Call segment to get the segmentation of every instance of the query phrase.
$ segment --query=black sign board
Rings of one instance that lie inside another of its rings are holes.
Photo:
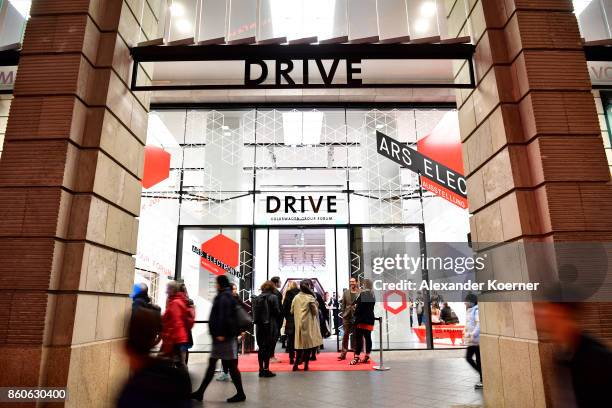
[[[378,131],[377,132],[377,152],[385,157],[438,184],[443,186],[449,190],[464,198],[467,198],[467,188],[464,176],[442,164],[422,154],[402,143]]]
[[[131,90],[136,91],[230,89],[257,89],[356,88],[461,88],[470,89],[475,87],[474,67],[472,59],[475,49],[473,44],[455,43],[457,44],[306,44],[284,45],[150,45],[130,48],[133,59]],[[187,61],[210,62],[220,61],[241,64],[244,74],[240,84],[232,80],[225,84],[206,82],[205,78],[209,67],[216,64],[201,64],[203,83],[167,83],[138,84],[139,64],[146,62],[173,62],[182,63]],[[418,60],[444,60],[467,61],[470,82],[458,82],[447,78],[424,81],[411,78],[396,79],[396,83],[387,82],[388,78],[373,81],[367,67],[374,60],[384,60],[387,65],[412,59],[418,64]]]

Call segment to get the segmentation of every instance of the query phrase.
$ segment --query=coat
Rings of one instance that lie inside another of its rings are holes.
[[[167,353],[172,351],[173,347],[178,344],[182,344],[189,343],[189,332],[193,327],[195,320],[195,313],[194,308],[189,306],[189,300],[183,292],[180,292],[168,298],[165,314],[162,317],[162,351]]]
[[[355,301],[354,324],[356,325],[360,324],[369,325],[369,326],[374,325],[375,319],[374,311],[375,303],[375,298],[372,292],[368,290],[363,290]]]
[[[215,342],[217,337],[224,337],[227,339],[238,335],[235,325],[234,310],[238,303],[236,299],[232,294],[231,289],[227,288],[216,295],[213,302],[209,318],[209,332]]]
[[[295,326],[294,317],[292,313],[291,314],[291,309],[292,303],[295,297],[300,291],[296,287],[286,292],[284,301],[283,302],[283,311],[285,319],[285,334],[289,336],[294,336],[295,330]]]
[[[317,302],[314,296],[301,292],[295,296],[291,306],[291,312],[294,316],[295,331],[294,340],[294,347],[299,350],[315,348],[323,344],[323,340],[320,331]]]

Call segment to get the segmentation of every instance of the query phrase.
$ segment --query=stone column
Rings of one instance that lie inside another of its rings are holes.
[[[473,239],[480,242],[503,242],[537,240],[547,242],[610,240],[612,227],[610,172],[606,160],[579,31],[570,0],[446,0],[450,36],[470,35],[477,46],[475,57],[477,89],[457,91],[457,96]],[[483,362],[485,403],[491,407],[550,407],[550,350],[538,334],[534,321],[532,304],[527,302],[483,303],[481,307],[481,350]],[[527,278],[538,272],[517,263]],[[464,81],[468,74],[465,66],[458,70],[458,79]],[[593,327],[602,327],[598,317],[593,314]]]
[[[129,90],[131,62],[128,48],[156,34],[160,0],[34,0],[26,31],[0,165],[0,336],[0,386],[68,386],[70,391],[69,406],[86,407],[109,406],[129,371],[122,347],[130,301],[128,297],[133,283],[137,232],[148,103],[146,94],[135,95]]]

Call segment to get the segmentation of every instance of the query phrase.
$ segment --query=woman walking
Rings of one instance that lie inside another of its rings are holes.
[[[261,287],[261,293],[254,303],[254,320],[256,327],[256,337],[258,349],[259,377],[265,377],[267,378],[277,376],[269,368],[270,360],[278,337],[279,329],[277,326],[279,320],[278,316],[281,314],[279,302],[275,293],[276,285],[271,281],[265,281]]]
[[[360,363],[368,363],[370,359],[370,355],[372,348],[371,332],[373,331],[375,319],[374,313],[375,299],[372,289],[372,282],[368,279],[363,280],[363,288],[355,302],[355,325],[356,347],[354,356],[349,365],[354,365]],[[365,349],[366,353],[364,358],[360,361],[360,355],[363,349],[365,339]]]
[[[222,275],[216,278],[216,285],[218,293],[214,299],[209,319],[209,330],[213,340],[211,353],[209,359],[208,367],[203,380],[199,388],[191,395],[194,400],[202,401],[204,393],[214,376],[216,364],[218,360],[222,360],[227,365],[232,380],[236,388],[237,392],[233,397],[227,399],[227,403],[240,402],[246,400],[242,384],[241,376],[238,367],[238,351],[236,338],[238,334],[238,330],[235,326],[236,319],[235,312],[238,303],[233,296],[228,276]]]
[[[295,297],[291,306],[291,312],[294,316],[295,333],[294,338],[294,345],[297,352],[297,357],[293,366],[293,371],[298,371],[300,363],[304,362],[304,371],[308,371],[308,365],[310,357],[317,348],[323,344],[322,338],[319,325],[319,314],[317,302],[312,290],[312,283],[309,279],[305,279],[300,282],[300,291]]]
[[[289,355],[291,365],[295,364],[295,328],[294,317],[291,311],[291,306],[295,297],[300,291],[296,282],[294,281],[288,281],[283,300],[283,307],[282,309],[285,315],[285,334],[287,339],[286,350]]]

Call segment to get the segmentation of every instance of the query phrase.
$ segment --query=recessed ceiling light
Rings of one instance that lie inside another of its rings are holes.
[[[385,126],[382,124],[377,124],[376,127],[376,129],[381,129]]]
[[[224,132],[224,136],[231,136],[231,132]]]
[[[424,33],[428,31],[430,26],[429,20],[425,19],[420,19],[416,21],[414,28],[416,33]]]
[[[184,6],[180,3],[174,3],[169,6],[169,8],[170,12],[173,17],[179,17],[184,15],[185,11]]]
[[[435,15],[436,13],[436,6],[434,2],[432,1],[427,1],[422,4],[420,9],[422,16],[427,17],[431,17]]]
[[[176,27],[179,31],[183,33],[187,33],[191,32],[193,27],[191,23],[188,20],[184,19],[180,19],[176,21]]]
[[[229,128],[230,127],[226,125],[222,125],[222,129],[224,130],[228,130]]]

